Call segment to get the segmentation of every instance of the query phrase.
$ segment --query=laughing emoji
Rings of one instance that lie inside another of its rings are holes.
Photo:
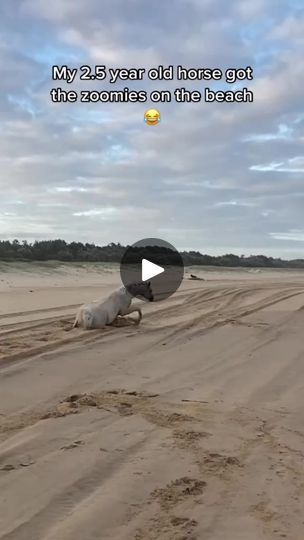
[[[152,126],[156,125],[160,123],[161,116],[159,111],[155,109],[150,109],[146,111],[144,115],[144,120],[146,124]]]

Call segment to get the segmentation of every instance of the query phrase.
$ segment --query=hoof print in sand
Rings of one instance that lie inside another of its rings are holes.
[[[13,465],[11,464],[7,464],[2,467],[1,467],[0,471],[7,472],[11,471],[16,469],[17,468]]]
[[[160,506],[164,509],[168,509],[174,506],[181,501],[193,496],[201,495],[203,491],[207,484],[205,481],[194,479],[187,477],[183,477],[174,481],[173,481],[164,488],[156,489],[152,494],[152,498],[158,500]]]
[[[32,461],[27,461],[29,462],[20,462],[19,464],[15,465],[11,464],[7,464],[0,468],[0,471],[7,472],[8,472],[19,469],[20,468],[25,468],[30,466],[34,464],[36,462]]]
[[[209,452],[203,459],[201,463],[206,466],[208,470],[213,471],[222,471],[227,469],[231,467],[239,467],[239,468],[243,467],[239,459],[234,456],[226,456],[221,454]]]
[[[60,448],[63,450],[67,450],[71,449],[76,448],[85,444],[84,441],[80,440],[77,440],[70,444],[66,445]]]

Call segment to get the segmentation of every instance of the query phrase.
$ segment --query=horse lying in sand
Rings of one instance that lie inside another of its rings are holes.
[[[82,327],[85,329],[99,329],[111,324],[117,320],[118,316],[124,316],[136,312],[138,313],[138,319],[137,324],[139,324],[142,318],[142,314],[141,309],[137,306],[130,306],[134,297],[141,297],[150,301],[153,301],[154,299],[151,287],[151,282],[138,282],[130,284],[127,288],[123,287],[113,293],[105,300],[97,300],[89,304],[85,304],[79,308],[73,327]]]

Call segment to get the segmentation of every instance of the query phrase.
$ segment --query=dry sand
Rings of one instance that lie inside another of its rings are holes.
[[[193,273],[205,277],[206,281],[184,281],[179,291],[167,301],[143,305],[143,321],[139,328],[130,322],[119,328],[110,327],[105,331],[71,330],[73,316],[79,303],[108,293],[119,284],[118,272],[110,269],[100,272],[97,265],[62,267],[31,265],[15,267],[3,266],[0,275],[0,540],[263,540],[274,539],[303,540],[304,530],[304,273],[287,271],[220,271],[189,269]]]

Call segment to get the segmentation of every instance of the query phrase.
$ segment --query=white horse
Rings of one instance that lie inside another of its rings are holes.
[[[124,316],[134,312],[138,313],[138,320],[137,324],[139,324],[142,318],[142,314],[141,309],[137,306],[131,306],[132,300],[135,297],[142,297],[152,302],[154,298],[151,288],[151,282],[140,282],[138,283],[133,283],[114,292],[105,300],[97,300],[89,304],[85,304],[79,308],[76,317],[73,328],[81,326],[85,329],[99,329],[111,324],[117,320],[118,316]]]

